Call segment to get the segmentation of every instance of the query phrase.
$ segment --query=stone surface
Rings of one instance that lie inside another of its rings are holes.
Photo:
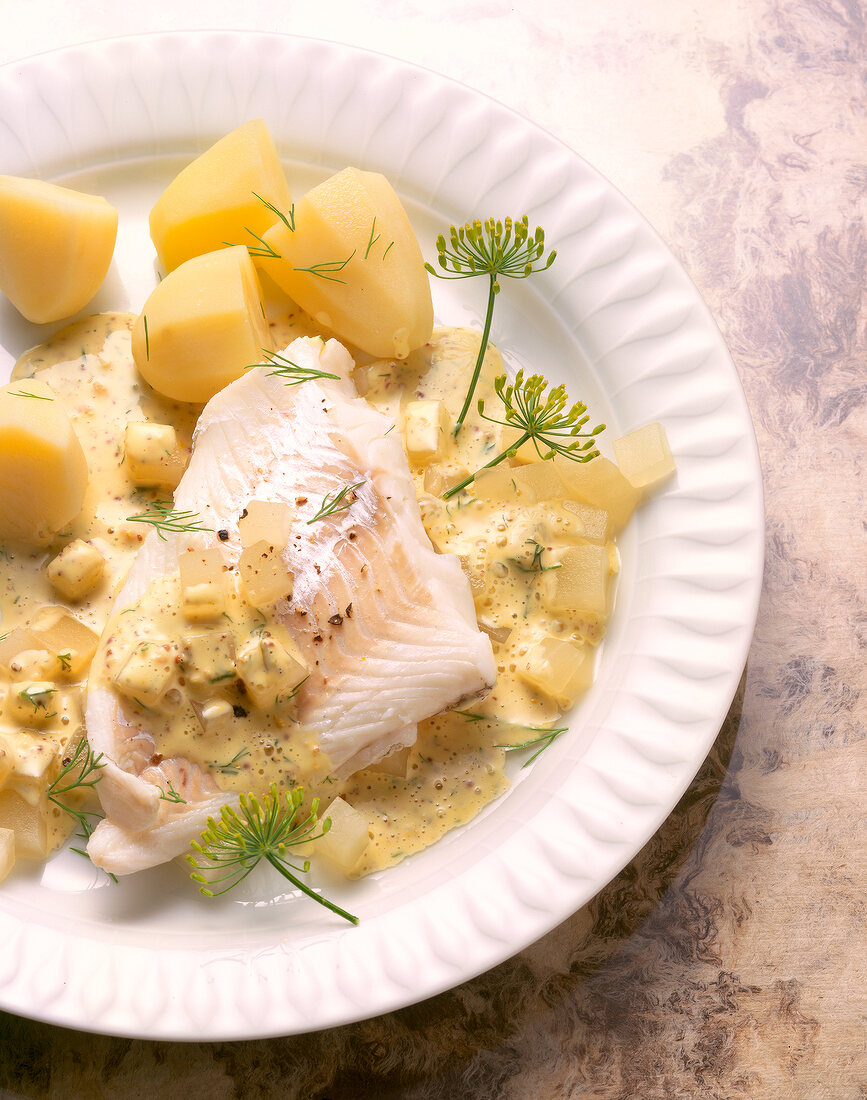
[[[135,1096],[330,1098],[521,1098],[855,1100],[867,1094],[865,1034],[865,615],[864,483],[867,316],[864,309],[867,171],[867,14],[858,0],[759,0],[703,4],[695,0],[614,0],[604,5],[441,2],[436,9],[412,2],[379,4],[376,19],[347,4],[327,2],[289,22],[245,4],[216,4],[207,24],[182,2],[172,23],[121,7],[117,25],[105,26],[106,4],[32,4],[4,46],[3,61],[42,48],[41,21],[54,26],[53,46],[103,33],[195,25],[259,27],[355,41],[436,68],[502,99],[559,135],[616,183],[660,231],[703,293],[731,349],[753,414],[765,477],[768,558],[758,624],[741,687],[714,749],[677,809],[634,861],[591,904],[519,956],[451,992],[383,1018],[300,1038],[187,1046],[94,1037],[0,1014],[0,1097],[127,1097]]]

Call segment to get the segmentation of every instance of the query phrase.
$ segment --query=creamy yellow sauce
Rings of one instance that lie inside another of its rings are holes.
[[[590,651],[604,633],[606,610],[590,615],[553,613],[547,608],[557,584],[557,553],[577,542],[596,541],[609,555],[613,575],[617,556],[605,533],[592,534],[585,519],[559,506],[523,499],[517,487],[502,498],[441,500],[441,490],[484,465],[510,442],[506,429],[479,417],[474,407],[457,442],[446,432],[435,459],[410,462],[425,526],[437,550],[458,554],[473,589],[480,626],[491,638],[498,666],[498,682],[490,696],[467,712],[442,715],[420,724],[417,743],[399,759],[372,766],[341,782],[332,775],[312,731],[299,727],[290,705],[252,708],[234,678],[215,667],[194,685],[182,654],[190,626],[181,620],[179,578],[160,578],[134,607],[115,609],[102,675],[109,682],[117,671],[112,654],[128,654],[134,646],[162,644],[174,664],[169,685],[156,706],[132,700],[147,716],[161,757],[182,756],[208,770],[223,790],[263,792],[274,781],[280,786],[302,786],[326,805],[336,793],[368,817],[371,842],[352,874],[366,874],[393,864],[469,820],[507,788],[504,747],[529,741],[560,716],[565,702],[533,686],[519,670],[540,637],[558,637]],[[82,513],[52,546],[38,552],[0,551],[0,609],[3,632],[28,624],[41,606],[61,603],[44,573],[47,562],[71,539],[82,538],[100,549],[107,562],[104,580],[85,599],[65,606],[83,623],[100,634],[109,619],[113,598],[148,528],[127,519],[167,492],[133,488],[125,464],[122,441],[127,423],[145,419],[174,426],[186,453],[200,408],[162,399],[140,380],[130,356],[131,314],[106,314],[74,325],[18,361],[13,378],[40,375],[61,399],[85,450],[91,477]],[[409,402],[441,401],[454,422],[479,348],[477,332],[444,329],[405,361],[366,362],[354,371],[359,393],[402,426]],[[37,735],[5,717],[0,727],[0,820],[4,793],[44,798],[44,788],[16,776],[15,758],[52,736],[64,745],[81,727],[86,672],[72,682],[59,675]],[[234,645],[259,630],[271,635],[277,631],[227,580]],[[476,393],[493,415],[500,415],[492,380],[504,370],[498,353],[490,348]],[[276,348],[312,331],[309,320],[301,313],[272,321]],[[234,720],[209,727],[201,721],[202,708],[216,700],[231,705]],[[43,804],[53,832],[48,848],[60,842],[72,823],[66,814]],[[226,624],[206,627],[216,636]]]
[[[29,627],[42,608],[61,605],[98,635],[105,624],[116,592],[148,529],[126,521],[130,514],[140,511],[166,491],[134,489],[125,468],[123,445],[126,423],[148,419],[175,424],[180,446],[188,452],[198,410],[163,399],[138,379],[130,351],[131,314],[108,313],[73,324],[20,358],[11,375],[14,381],[36,376],[48,383],[68,415],[85,452],[90,477],[83,506],[77,518],[47,546],[36,551],[12,546],[0,548],[0,629],[5,640],[19,627]],[[11,764],[0,794],[0,809],[12,807],[19,798],[38,809],[49,825],[49,835],[38,839],[37,847],[55,848],[67,835],[75,822],[57,807],[45,802],[44,783],[27,774],[27,761],[36,751],[52,753],[54,771],[61,756],[68,756],[82,730],[84,676],[69,678],[58,655],[52,655],[56,663],[37,678],[55,686],[31,714],[39,733],[23,733],[20,721],[10,720],[8,703],[0,727],[0,744]],[[83,538],[99,550],[107,564],[98,585],[80,601],[61,600],[47,576],[46,567],[67,542]],[[10,668],[8,660],[14,656],[0,641],[0,677],[4,677],[7,700],[18,695],[31,678]]]
[[[211,775],[221,789],[240,793],[264,791],[273,781],[280,789],[303,785],[310,797],[320,796],[319,786],[333,784],[327,757],[319,749],[314,732],[297,724],[292,693],[298,678],[289,678],[286,692],[269,694],[264,706],[253,701],[236,674],[234,655],[246,644],[268,639],[292,648],[286,632],[247,602],[234,574],[225,574],[226,609],[214,623],[190,624],[182,612],[179,574],[157,577],[137,603],[118,609],[111,621],[106,636],[103,665],[95,674],[109,688],[130,652],[144,647],[146,657],[164,665],[171,673],[156,702],[126,696],[132,722],[141,721],[153,736],[160,758],[180,757],[192,761]],[[226,715],[214,721],[206,720],[207,707],[222,704]]]

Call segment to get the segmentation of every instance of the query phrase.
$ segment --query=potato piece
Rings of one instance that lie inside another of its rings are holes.
[[[264,634],[249,638],[237,651],[236,666],[251,701],[259,708],[274,708],[291,700],[307,675],[307,669],[294,643],[287,642],[291,652],[270,635]]]
[[[247,366],[261,362],[265,351],[273,350],[271,332],[263,311],[261,289],[251,260],[245,247],[237,246],[190,259],[167,275],[150,294],[132,330],[132,352],[137,368],[149,385],[165,396],[178,401],[204,403],[233,380],[241,376]]]
[[[469,487],[470,493],[479,500],[492,501],[506,501],[513,503],[517,500],[523,504],[535,504],[535,496],[526,484],[519,485],[514,476],[515,470],[504,462],[491,467],[480,470]]]
[[[669,446],[664,428],[657,422],[653,422],[614,441],[613,448],[617,464],[621,472],[635,489],[644,489],[654,486],[675,472],[675,463]]]
[[[8,696],[6,710],[8,717],[23,726],[32,727],[41,726],[56,714],[55,697],[57,693],[56,684],[52,681],[21,681],[14,685]]]
[[[176,488],[186,467],[186,458],[178,449],[176,432],[172,425],[144,421],[128,424],[125,430],[125,443],[124,450],[126,466],[133,485],[140,487]]]
[[[88,469],[83,449],[62,406],[46,383],[33,378],[0,387],[0,541],[17,542],[37,546],[43,544],[77,516],[81,509],[88,482]]]
[[[64,547],[57,556],[47,564],[46,573],[52,585],[59,594],[73,601],[81,599],[95,588],[103,576],[106,562],[104,557],[95,547],[80,539],[75,539]]]
[[[48,606],[39,610],[32,619],[31,632],[39,645],[50,652],[56,658],[55,675],[61,673],[71,679],[77,679],[85,674],[95,651],[99,639],[99,635],[62,607]]]
[[[469,469],[461,465],[433,463],[425,469],[423,485],[426,492],[434,496],[440,496],[467,478],[470,473]]]
[[[182,640],[181,655],[185,678],[192,688],[212,690],[215,685],[229,683],[236,678],[234,658],[234,646],[232,636],[227,631],[209,630],[204,632],[187,634]]]
[[[22,650],[8,664],[9,671],[13,681],[36,680],[43,680],[48,679],[52,672],[59,667],[57,657],[44,648]]]
[[[409,767],[410,747],[406,747],[393,751],[375,763],[369,766],[371,771],[381,774],[391,775],[403,779],[407,778]]]
[[[573,704],[577,698],[587,690],[592,682],[594,664],[591,650],[581,645],[551,636],[545,636],[522,647],[516,662],[516,674],[526,683],[554,699],[561,708],[565,709]]]
[[[346,874],[351,870],[360,858],[369,842],[369,825],[366,817],[338,796],[332,802],[322,817],[331,819],[331,827],[322,837],[313,842],[312,849],[316,856],[323,858]]]
[[[611,526],[609,514],[603,509],[584,504],[578,501],[566,500],[561,502],[563,512],[572,514],[581,527],[581,537],[587,541],[605,545],[611,535]]]
[[[0,175],[0,288],[24,317],[34,323],[48,323],[72,316],[90,301],[103,283],[113,257],[118,221],[117,210],[104,199],[40,180]]]
[[[212,699],[197,709],[198,716],[206,733],[212,734],[226,729],[234,716],[234,708],[228,701],[221,699]]]
[[[242,547],[249,547],[260,541],[266,541],[274,550],[282,550],[288,542],[292,521],[292,514],[287,504],[277,501],[265,501],[251,500],[247,505],[239,520],[238,526]]]
[[[552,590],[546,601],[552,611],[573,611],[606,613],[608,609],[610,563],[607,547],[594,544],[586,544],[552,551],[550,563],[559,567],[549,570],[546,576]]]
[[[295,205],[294,230],[280,220],[263,234],[264,242],[275,255],[257,258],[257,264],[296,302],[321,325],[373,356],[403,358],[431,338],[433,313],[429,280],[420,249],[406,212],[388,180],[380,174],[347,167],[312,189]]]
[[[4,880],[12,870],[15,860],[15,839],[14,832],[8,828],[0,828],[0,883]]]
[[[626,479],[615,464],[603,456],[599,456],[586,463],[581,463],[556,455],[553,461],[564,483],[567,497],[609,512],[612,534],[617,534],[625,525],[640,500],[640,493]]]
[[[7,676],[11,673],[13,663],[28,651],[40,650],[44,648],[41,642],[32,631],[25,627],[17,627],[0,639],[0,667]]]
[[[257,244],[253,234],[261,235],[277,218],[266,202],[287,213],[291,207],[291,195],[273,140],[263,119],[254,119],[243,124],[223,137],[184,168],[169,185],[152,208],[149,219],[150,232],[160,263],[169,272],[193,257],[223,248],[227,242],[238,245]]]
[[[226,607],[226,599],[223,582],[223,558],[218,548],[194,550],[189,549],[178,556],[181,585],[181,600],[184,615],[189,622],[198,622],[216,619],[223,615]]]
[[[516,485],[526,490],[527,499],[537,502],[561,499],[567,495],[564,484],[559,471],[555,466],[552,460],[540,460],[525,465],[517,466],[511,471]]]
[[[146,707],[151,707],[158,703],[172,679],[175,665],[173,647],[163,639],[154,639],[139,643],[130,650],[113,677],[114,686],[121,694]]]
[[[404,435],[405,448],[410,459],[420,463],[439,457],[445,445],[450,427],[449,415],[442,401],[436,400],[417,400],[408,402],[405,412]]]
[[[23,858],[44,860],[50,852],[50,842],[46,807],[44,798],[38,799],[35,804],[21,797],[17,792],[3,789],[0,793],[0,828],[9,830],[14,834],[16,855]]]
[[[294,585],[294,576],[286,567],[281,551],[265,540],[260,540],[242,551],[238,567],[248,601],[255,607],[266,607],[281,597],[287,599],[291,598]]]

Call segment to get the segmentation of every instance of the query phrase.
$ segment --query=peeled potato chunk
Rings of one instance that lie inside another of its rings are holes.
[[[37,546],[44,544],[80,513],[88,481],[88,467],[82,447],[60,402],[47,384],[36,379],[26,379],[0,387],[0,542],[9,541]]]
[[[48,323],[69,317],[87,305],[103,283],[112,259],[117,234],[118,212],[104,198],[80,192],[41,180],[0,175],[0,289],[27,320],[36,323]]]
[[[258,265],[299,305],[319,323],[339,337],[374,356],[403,358],[431,338],[433,315],[430,287],[421,252],[407,215],[395,191],[383,175],[347,167],[312,189],[294,206],[294,229],[285,221],[278,221],[264,233],[263,241],[273,255],[256,257]]]
[[[218,141],[183,169],[168,186],[152,208],[149,218],[150,233],[160,262],[168,272],[190,258],[233,244],[257,245],[255,234],[261,234],[277,219],[267,202],[282,212],[291,208],[291,194],[273,140],[263,120],[255,119],[243,124]]]
[[[615,464],[603,456],[598,456],[587,463],[573,462],[557,454],[552,461],[563,481],[568,498],[606,511],[609,515],[612,533],[616,534],[623,529],[641,498],[639,490],[633,487]]]
[[[357,863],[369,842],[369,825],[367,817],[355,809],[341,798],[337,797],[331,802],[325,815],[331,822],[330,830],[314,842],[315,855],[326,859],[343,872],[348,873]]]
[[[618,467],[623,475],[634,488],[641,490],[653,487],[675,472],[675,464],[663,426],[657,422],[652,422],[614,441],[613,448]]]
[[[273,349],[271,333],[263,311],[260,285],[246,248],[239,245],[192,258],[166,276],[151,293],[132,330],[132,354],[139,372],[152,387],[165,396],[182,402],[203,403],[232,381],[241,376],[247,366],[261,362],[265,351]]]

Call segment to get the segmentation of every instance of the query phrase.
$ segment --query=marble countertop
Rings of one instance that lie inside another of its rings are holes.
[[[867,192],[867,12],[857,0],[748,0],[703,4],[690,0],[614,0],[596,6],[567,0],[358,4],[321,0],[313,12],[276,4],[177,0],[169,18],[157,6],[36,0],[5,20],[0,62],[103,35],[191,27],[261,29],[353,42],[443,72],[503,101],[554,133],[612,180],[655,226],[698,285],[729,345],[753,414],[764,474],[767,518],[766,573],[755,636],[737,696],[709,757],[672,815],[628,867],[590,903],[534,946],[460,988],[387,1016],[304,1037],[192,1045],[117,1039],[70,1031],[0,1013],[0,1097],[112,1097],[449,1098],[593,1097],[597,1100],[746,1097],[752,1100],[855,1100],[867,1094],[865,1043],[865,639],[864,466],[867,355],[865,196]]]

